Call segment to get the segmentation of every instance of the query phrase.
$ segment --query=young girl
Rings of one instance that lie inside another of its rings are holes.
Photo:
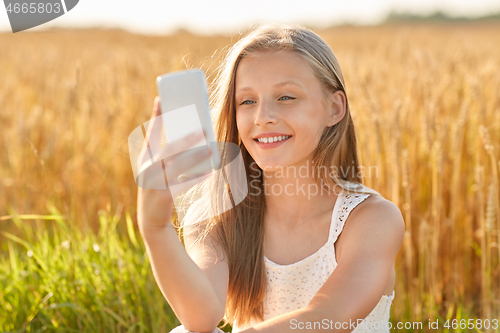
[[[299,26],[266,24],[255,29],[232,47],[220,68],[211,102],[216,122],[217,141],[237,144],[241,150],[249,195],[231,209],[213,215],[214,198],[220,197],[221,188],[229,198],[238,190],[228,186],[219,187],[209,178],[191,188],[185,196],[193,202],[179,226],[171,223],[174,199],[168,190],[138,189],[138,221],[157,283],[182,325],[170,332],[221,332],[217,327],[221,320],[233,326],[233,332],[295,332],[304,328],[309,332],[388,332],[390,307],[394,296],[395,273],[394,260],[404,237],[404,222],[398,207],[375,191],[363,185],[358,164],[356,137],[347,99],[343,76],[336,58],[329,46],[315,33]],[[187,166],[194,165],[207,156],[183,155],[165,167],[180,175]],[[182,151],[192,146],[200,137],[187,137],[166,147],[174,151]],[[152,118],[161,114],[157,97]],[[231,160],[222,148],[222,165]]]

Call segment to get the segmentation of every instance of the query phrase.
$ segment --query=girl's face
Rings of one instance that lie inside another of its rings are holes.
[[[322,133],[326,127],[333,125],[342,119],[344,112],[339,112],[345,105],[344,95],[339,91],[324,97],[322,91],[322,87],[319,81],[314,75],[307,61],[298,55],[287,51],[253,53],[243,57],[238,66],[236,74],[235,87],[236,120],[239,134],[243,143],[248,151],[260,168],[266,171],[277,171],[288,166],[297,166],[306,165],[307,159],[311,167],[313,153],[319,142]],[[257,138],[265,138],[263,142],[258,142]]]

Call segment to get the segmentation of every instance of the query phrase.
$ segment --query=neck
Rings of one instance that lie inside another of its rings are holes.
[[[266,217],[275,223],[290,227],[296,226],[321,216],[332,209],[337,195],[333,189],[324,184],[320,185],[314,179],[315,171],[312,162],[308,160],[300,166],[292,166],[280,168],[273,172],[263,171],[263,184],[266,203]]]

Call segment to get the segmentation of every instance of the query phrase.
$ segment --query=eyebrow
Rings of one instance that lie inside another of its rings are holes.
[[[288,80],[286,81],[285,81],[275,84],[274,87],[281,87],[287,85],[295,85],[301,88],[305,88],[300,84],[293,80]],[[252,90],[252,88],[250,87],[244,87],[239,89],[235,92],[237,93],[245,91]]]

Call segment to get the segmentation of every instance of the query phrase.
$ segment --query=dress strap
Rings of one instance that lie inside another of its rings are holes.
[[[340,200],[334,211],[333,221],[332,221],[329,239],[330,242],[334,243],[337,239],[340,234],[351,211],[359,204],[364,200],[372,194],[357,193],[359,194],[351,194],[343,192],[339,196],[337,200]]]

